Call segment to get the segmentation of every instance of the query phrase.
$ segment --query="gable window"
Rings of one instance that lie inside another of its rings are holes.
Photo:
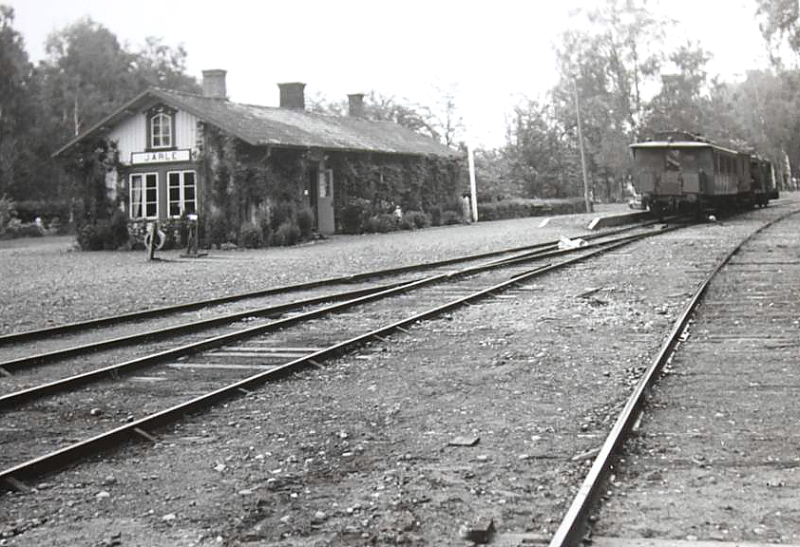
[[[173,147],[172,128],[172,116],[162,112],[154,115],[150,120],[150,145],[152,149],[169,148]]]
[[[168,181],[169,203],[169,217],[179,217],[185,214],[194,214],[196,211],[196,171],[175,171],[167,173]]]
[[[158,173],[145,173],[143,174],[134,174],[130,175],[130,219],[146,219],[158,217]]]

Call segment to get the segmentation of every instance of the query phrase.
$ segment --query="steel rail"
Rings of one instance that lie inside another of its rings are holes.
[[[636,239],[629,238],[554,264],[548,264],[485,289],[342,342],[336,344],[221,388],[106,432],[4,470],[0,472],[0,488],[7,490],[25,490],[24,480],[54,471],[79,460],[86,455],[95,455],[100,451],[138,437],[142,437],[152,442],[154,438],[150,432],[154,429],[175,422],[186,414],[210,407],[219,401],[231,399],[267,382],[285,377],[309,366],[319,366],[320,362],[341,355],[358,347],[371,340],[376,339],[452,309],[501,291],[534,277],[580,262],[597,255],[609,252],[637,240],[665,232],[661,230],[642,234]],[[484,265],[484,269],[492,269],[493,265]],[[448,277],[448,273],[436,277]]]
[[[379,277],[383,277],[445,266],[518,252],[557,246],[557,240],[535,244],[424,263],[359,273],[345,276],[328,278],[221,297],[156,308],[134,312],[63,324],[45,328],[0,335],[0,346],[61,334],[125,322],[138,320],[242,300],[317,288],[324,286],[352,283]],[[588,234],[581,239],[591,240],[616,234],[662,222],[656,219],[642,223],[595,234]]]
[[[641,413],[646,394],[658,378],[660,372],[675,350],[683,333],[712,280],[740,249],[759,233],[789,216],[800,213],[800,209],[784,214],[760,227],[745,238],[721,260],[698,287],[682,313],[673,324],[668,336],[654,359],[649,365],[629,398],[595,459],[592,466],[550,542],[548,547],[571,547],[580,545],[587,527],[589,513],[601,492],[601,489],[612,469],[616,454],[622,446]]]
[[[10,360],[0,363],[0,368],[8,372],[12,372],[79,355],[113,347],[155,339],[171,335],[182,334],[237,321],[247,317],[256,317],[282,314],[297,309],[326,302],[338,301],[369,294],[400,286],[411,281],[402,282],[361,289],[330,294],[268,307],[251,309],[202,320],[170,326],[161,329],[122,336]]]
[[[0,396],[0,411],[14,408],[22,403],[100,380],[108,376],[115,377],[121,373],[146,367],[227,344],[234,341],[259,335],[284,328],[294,324],[390,296],[408,292],[415,289],[443,281],[476,274],[484,271],[508,267],[504,261],[492,261],[453,272],[448,272],[428,277],[349,300],[264,324],[221,335],[97,369]],[[663,229],[655,232],[648,232],[622,238],[616,244],[623,244],[659,233],[663,233]],[[529,261],[540,258],[540,253],[533,251],[526,253]],[[584,251],[587,247],[567,250],[571,252]],[[601,250],[615,242],[605,242]],[[572,260],[581,260],[581,256]]]
[[[375,288],[361,289],[317,297],[272,307],[253,309],[199,321],[168,327],[162,329],[118,337],[14,359],[0,363],[0,371],[9,376],[15,371],[112,347],[139,342],[171,335],[195,331],[221,324],[238,320],[244,317],[272,315],[324,302],[341,300],[382,291],[391,288],[402,286],[417,280],[411,280]],[[489,262],[483,266],[502,267],[535,259],[566,254],[581,250],[580,248],[551,251],[544,248]],[[581,249],[587,249],[607,242],[586,245]],[[0,397],[0,409],[2,404]]]

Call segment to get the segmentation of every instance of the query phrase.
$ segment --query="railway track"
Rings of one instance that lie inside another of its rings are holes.
[[[590,543],[601,546],[672,546],[675,539],[721,541],[800,543],[796,495],[779,495],[783,488],[798,484],[794,472],[800,465],[796,452],[786,444],[787,425],[800,419],[794,404],[797,386],[796,351],[798,344],[797,280],[800,276],[796,237],[800,224],[800,211],[789,211],[755,229],[725,256],[698,287],[625,404],[549,544],[554,547],[581,545],[588,530],[595,531]],[[656,385],[666,368],[670,374]]]
[[[396,284],[418,280],[410,274],[425,272],[429,275],[452,270],[452,266],[476,264],[491,258],[501,261],[509,257],[546,253],[557,250],[558,240],[439,261],[355,274],[290,285],[214,299],[192,302],[117,316],[54,326],[43,329],[10,334],[0,337],[0,377],[11,375],[17,370],[110,348],[140,343],[154,339],[201,331],[207,328],[262,316],[273,317],[312,305],[355,298],[387,287],[369,282],[393,276]],[[654,220],[641,224],[586,236],[584,240],[589,241],[607,238],[653,225]],[[336,288],[339,292],[328,292]]]
[[[574,250],[558,250],[546,245],[465,268],[382,287],[360,288],[354,298],[308,311],[298,311],[298,307],[281,319],[260,322],[147,356],[91,370],[41,383],[41,372],[54,367],[35,367],[36,375],[18,377],[35,384],[0,396],[5,421],[15,426],[13,438],[5,432],[4,446],[14,447],[4,452],[0,467],[10,466],[0,473],[0,481],[6,488],[23,490],[27,480],[136,437],[154,441],[153,431],[190,413],[251,390],[261,384],[350,351],[409,328],[415,323],[522,284],[538,275],[582,261],[665,230],[649,229],[641,233],[605,239]],[[31,412],[38,413],[47,425],[44,432],[25,430],[25,414]],[[102,379],[116,380],[76,391],[77,387]],[[239,313],[238,319],[277,313],[263,310],[259,313]],[[146,376],[129,376],[130,370],[148,367]],[[118,404],[122,399],[131,400],[131,393],[137,393],[134,406]],[[29,365],[57,359],[38,356]],[[59,408],[84,409],[80,412],[60,413]],[[56,448],[41,457],[42,446]],[[75,358],[75,348],[68,348],[69,358]],[[18,381],[17,375],[3,382]],[[336,300],[326,295],[321,300]],[[566,254],[577,255],[564,260]],[[94,429],[95,435],[85,438]]]
[[[0,347],[12,345],[28,341],[34,341],[38,343],[47,338],[76,332],[89,331],[120,324],[141,322],[149,319],[216,307],[238,302],[290,294],[328,287],[343,287],[387,277],[395,277],[400,275],[427,271],[519,253],[544,251],[557,249],[559,241],[550,241],[441,260],[327,278],[235,294],[222,297],[187,302],[179,304],[51,326],[43,328],[0,335]],[[650,220],[637,224],[586,235],[581,238],[589,242],[657,224],[661,220]],[[671,221],[676,219],[665,219]]]

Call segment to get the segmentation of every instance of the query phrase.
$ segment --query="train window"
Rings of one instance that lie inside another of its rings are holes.
[[[672,149],[667,149],[665,156],[666,163],[665,168],[668,171],[679,171],[681,167],[681,163],[680,150]]]

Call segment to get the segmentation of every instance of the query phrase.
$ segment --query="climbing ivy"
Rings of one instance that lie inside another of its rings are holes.
[[[433,156],[412,156],[381,154],[362,154],[350,152],[346,153],[331,153],[327,163],[334,171],[336,189],[334,200],[336,210],[340,211],[354,200],[369,200],[376,214],[389,211],[398,205],[404,210],[416,210],[429,211],[434,208],[459,210],[456,199],[463,187],[460,160]]]
[[[109,190],[106,184],[107,173],[118,170],[120,166],[117,144],[106,139],[92,139],[80,142],[70,150],[69,154],[65,156],[64,166],[73,184],[72,193],[77,205],[80,210],[75,212],[75,217],[78,224],[90,223],[110,217],[115,205],[109,196]]]
[[[266,205],[280,223],[287,217],[293,217],[306,203],[305,191],[308,183],[308,168],[321,152],[294,148],[270,148],[250,146],[212,126],[204,126],[204,146],[201,154],[200,167],[208,183],[207,199],[203,207],[207,218],[224,216],[224,222],[231,230],[250,220],[247,215],[251,205]],[[464,186],[459,159],[350,152],[327,152],[325,164],[334,171],[334,207],[337,212],[338,229],[342,229],[340,213],[355,200],[370,203],[371,215],[389,212],[399,205],[403,210],[428,211],[437,209],[459,211],[457,197]]]

